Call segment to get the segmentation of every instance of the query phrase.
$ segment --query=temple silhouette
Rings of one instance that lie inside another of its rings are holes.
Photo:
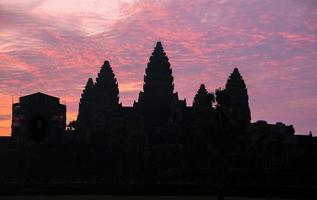
[[[87,191],[100,192],[146,192],[171,193],[175,192],[200,194],[216,192],[220,189],[232,194],[300,194],[304,190],[306,195],[312,195],[317,187],[317,139],[311,135],[296,135],[293,126],[281,123],[269,124],[264,121],[251,122],[251,114],[248,102],[249,98],[246,85],[238,68],[234,68],[227,81],[225,88],[210,92],[201,84],[190,107],[174,90],[172,69],[161,42],[157,42],[145,70],[143,89],[131,108],[120,104],[118,83],[108,60],[104,62],[95,81],[89,78],[81,95],[77,120],[71,122],[66,126],[66,106],[60,103],[58,98],[41,93],[37,93],[22,97],[12,107],[12,137],[0,137],[0,190],[12,192],[44,191],[75,192]]]

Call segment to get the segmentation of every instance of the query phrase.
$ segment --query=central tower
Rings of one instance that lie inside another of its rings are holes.
[[[135,103],[135,106],[140,107],[144,109],[152,107],[153,108],[164,107],[168,106],[172,103],[173,97],[173,92],[174,88],[173,81],[172,70],[170,65],[169,60],[165,53],[163,48],[161,42],[157,42],[153,52],[150,58],[145,71],[143,90],[144,91],[139,93],[138,103]]]
[[[147,125],[153,127],[162,127],[171,123],[175,121],[179,121],[181,117],[180,110],[180,105],[182,108],[186,107],[186,101],[179,101],[178,94],[173,92],[174,88],[172,72],[171,66],[168,58],[162,46],[161,42],[157,42],[153,52],[149,59],[146,70],[145,71],[143,89],[139,94],[138,102],[134,102],[134,106],[138,112],[139,112],[143,115]]]

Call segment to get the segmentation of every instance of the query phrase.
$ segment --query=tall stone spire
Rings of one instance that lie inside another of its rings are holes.
[[[244,81],[238,69],[239,68],[234,68],[234,69],[227,81],[226,86],[226,91],[229,105],[232,111],[231,116],[232,117],[241,122],[245,122],[248,123],[251,121],[251,117],[248,100],[248,94],[246,86]]]
[[[95,92],[95,102],[97,107],[101,109],[111,110],[119,105],[119,93],[118,84],[112,69],[110,65],[109,61],[105,61],[96,79],[94,94]]]
[[[199,89],[197,93],[194,98],[193,103],[193,109],[197,111],[210,111],[213,109],[212,104],[214,101],[214,95],[208,92],[206,89],[204,84],[201,84]]]
[[[172,101],[174,88],[173,81],[172,70],[170,65],[169,60],[165,53],[163,48],[161,42],[157,42],[157,43],[147,65],[144,78],[143,92],[140,92],[138,101],[140,106],[143,107],[168,105]]]
[[[82,94],[81,97],[79,105],[79,110],[77,119],[79,131],[82,133],[80,134],[86,134],[91,127],[92,124],[91,123],[93,119],[94,114],[93,109],[94,111],[94,86],[93,79],[91,78],[89,78],[84,89]],[[83,135],[81,136],[85,136],[87,135]]]
[[[80,104],[85,104],[89,102],[90,101],[91,101],[93,93],[93,89],[94,85],[93,80],[92,78],[89,78],[83,91],[82,96],[81,94]]]
[[[82,137],[86,142],[94,138],[94,134],[100,132],[105,131],[107,127],[107,124],[113,115],[118,109],[120,105],[119,102],[119,93],[118,84],[112,69],[110,66],[109,61],[105,61],[101,68],[99,72],[94,85],[92,78],[89,78],[84,90],[80,101],[78,119],[78,127]]]
[[[233,91],[239,91],[243,93],[246,93],[247,91],[247,89],[244,81],[238,69],[239,68],[234,68],[233,72],[232,72],[227,81],[226,85],[226,89]]]

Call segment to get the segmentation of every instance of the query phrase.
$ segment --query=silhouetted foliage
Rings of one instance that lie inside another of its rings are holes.
[[[78,129],[78,125],[77,121],[73,121],[69,122],[69,123],[66,127],[66,131],[69,133],[76,133]]]

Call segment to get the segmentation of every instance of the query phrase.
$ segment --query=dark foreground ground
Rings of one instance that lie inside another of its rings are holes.
[[[52,199],[89,200],[145,200],[149,199],[160,200],[206,200],[204,199],[216,200],[218,192],[222,191],[225,196],[225,200],[258,200],[271,199],[275,200],[290,199],[297,199],[301,200],[308,199],[317,199],[317,186],[284,186],[272,185],[268,186],[262,185],[227,185],[223,188],[219,190],[219,186],[213,185],[203,185],[193,184],[189,185],[181,184],[125,184],[121,185],[89,183],[85,184],[47,184],[36,182],[35,183],[3,185],[0,184],[0,199],[23,200],[35,200],[39,199],[48,200]]]
[[[6,196],[0,197],[0,199],[15,200],[51,200],[55,199],[66,200],[217,200],[217,196],[118,196],[96,195],[85,195],[81,196],[71,195],[56,195],[54,196]],[[267,198],[239,197],[226,197],[223,199],[228,200],[268,200],[266,199],[273,200],[284,200],[286,199],[299,200],[302,198],[271,198],[265,197]]]

